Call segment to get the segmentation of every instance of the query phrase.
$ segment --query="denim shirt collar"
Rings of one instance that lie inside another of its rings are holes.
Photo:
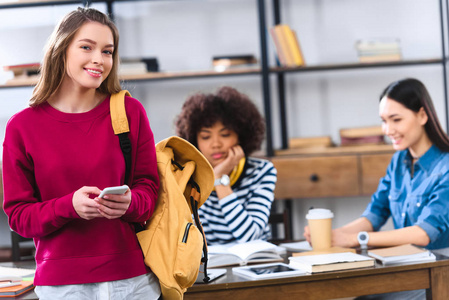
[[[418,159],[415,164],[419,165],[419,167],[427,173],[427,172],[431,172],[431,171],[438,162],[436,158],[440,156],[442,152],[437,146],[433,145],[427,151],[427,152]],[[406,159],[411,163],[412,157],[409,151]]]

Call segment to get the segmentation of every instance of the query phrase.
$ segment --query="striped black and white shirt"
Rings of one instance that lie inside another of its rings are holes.
[[[272,163],[263,159],[248,157],[246,161],[244,172],[239,179],[232,187],[233,193],[220,200],[218,198],[214,190],[205,203],[199,209],[199,214],[206,237],[208,245],[221,244],[235,242],[244,242],[259,239],[266,240],[271,237],[270,229],[268,224],[268,220],[272,203],[274,199],[274,190],[277,177],[277,172]]]

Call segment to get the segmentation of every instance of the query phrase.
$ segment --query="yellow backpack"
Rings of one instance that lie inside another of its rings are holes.
[[[187,288],[193,285],[198,275],[200,264],[204,262],[204,281],[208,282],[207,271],[207,245],[203,230],[198,215],[198,208],[206,201],[214,186],[214,176],[212,167],[207,160],[196,147],[180,137],[172,136],[156,144],[157,166],[160,182],[158,197],[154,213],[146,223],[142,231],[138,232],[137,236],[145,258],[145,262],[159,279],[162,293],[164,300],[182,299]],[[119,120],[114,129],[115,134],[126,132],[125,124],[126,113],[124,109],[124,94],[130,95],[126,90],[111,96],[111,120]],[[125,130],[115,130],[116,127]],[[120,112],[124,113],[120,118]],[[122,104],[117,104],[118,100]],[[128,123],[126,118],[126,127]]]

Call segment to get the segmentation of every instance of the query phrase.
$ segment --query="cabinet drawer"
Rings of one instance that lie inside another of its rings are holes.
[[[361,166],[362,179],[361,186],[361,195],[370,195],[375,192],[378,186],[380,180],[386,173],[387,168],[391,160],[393,153],[389,153],[387,154],[382,154],[362,155],[360,160]]]
[[[356,156],[340,156],[336,157],[305,157],[283,158],[273,158],[272,161],[278,172],[275,195],[276,199],[295,198],[326,197],[347,196],[354,196],[360,194],[359,185],[359,180]]]

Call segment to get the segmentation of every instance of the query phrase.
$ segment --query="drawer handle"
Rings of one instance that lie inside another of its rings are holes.
[[[310,175],[309,179],[311,180],[309,181],[315,182],[319,181],[319,176],[316,174],[312,174],[313,175]]]

